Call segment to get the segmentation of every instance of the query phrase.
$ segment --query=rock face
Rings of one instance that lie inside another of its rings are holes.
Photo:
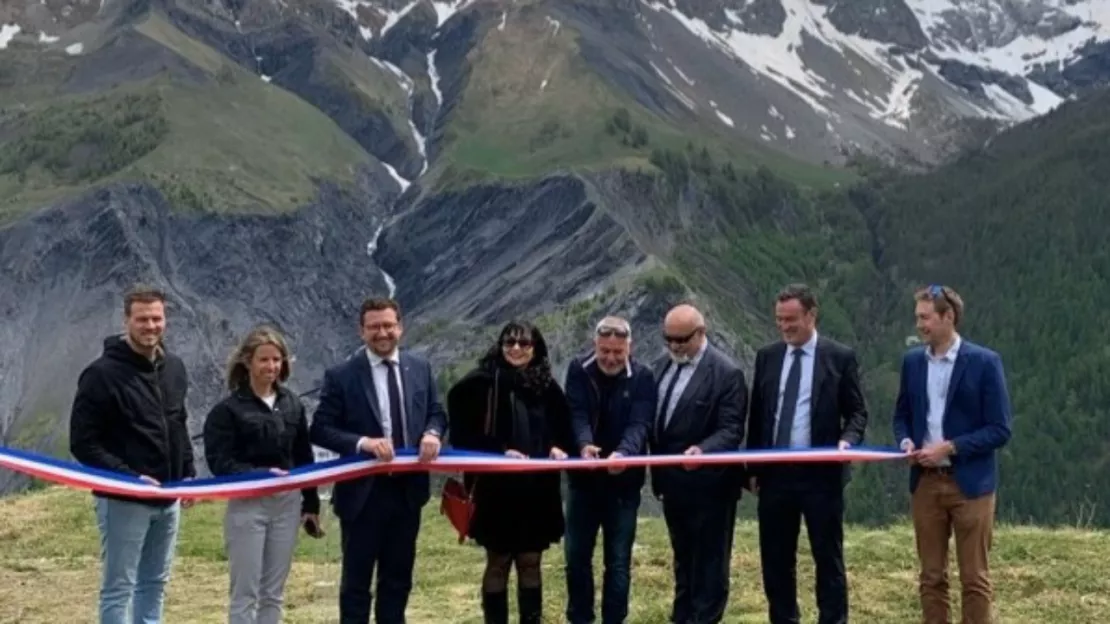
[[[387,202],[366,179],[359,194],[342,193],[323,186],[318,201],[293,214],[281,216],[191,216],[174,212],[158,192],[145,185],[112,185],[65,202],[0,231],[0,291],[20,295],[3,298],[0,361],[0,405],[6,441],[18,440],[25,448],[66,452],[64,428],[78,372],[100,352],[102,338],[122,329],[122,292],[137,280],[164,288],[169,297],[167,343],[187,364],[191,380],[188,408],[196,432],[209,408],[222,392],[222,376],[233,345],[256,323],[272,323],[287,335],[297,359],[292,386],[305,391],[315,385],[324,367],[346,356],[358,345],[357,310],[363,296],[387,294],[388,287],[367,251]]]

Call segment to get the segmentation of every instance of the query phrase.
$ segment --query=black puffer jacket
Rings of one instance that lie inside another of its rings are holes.
[[[185,403],[188,381],[185,366],[179,358],[161,349],[153,362],[136,351],[119,335],[105,338],[103,354],[81,372],[70,418],[70,451],[77,461],[85,465],[136,476],[145,475],[164,483],[195,477],[193,453],[188,433]],[[166,499],[140,499],[94,492],[98,496],[134,501],[156,506],[167,506],[174,501]]]
[[[204,440],[205,456],[209,469],[215,475],[228,475],[279,468],[286,470],[314,463],[314,456],[309,437],[304,406],[294,393],[285,388],[280,388],[272,409],[247,386],[232,393],[215,406],[207,416],[204,427]],[[320,504],[317,491],[315,487],[302,489],[302,513],[319,513]]]

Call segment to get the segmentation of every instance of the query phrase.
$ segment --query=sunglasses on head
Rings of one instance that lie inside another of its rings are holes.
[[[948,295],[944,286],[935,284],[928,286],[927,291],[929,296],[934,299],[945,299],[950,305],[952,302]]]
[[[622,328],[606,326],[596,328],[596,335],[602,337],[608,338],[614,336],[623,339],[629,337],[630,332]]]
[[[507,338],[502,341],[502,346],[506,348],[510,348],[514,346],[518,346],[523,349],[527,349],[533,345],[533,340],[526,338]]]

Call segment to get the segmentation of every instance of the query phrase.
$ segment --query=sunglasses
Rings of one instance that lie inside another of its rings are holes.
[[[671,336],[664,333],[664,339],[667,343],[674,344],[683,344],[687,343],[697,335],[700,329],[696,329],[684,336]]]
[[[629,338],[630,332],[622,328],[618,328],[605,326],[596,329],[597,336],[606,338],[615,336],[622,339]]]
[[[949,305],[953,305],[952,299],[950,299],[944,286],[940,285],[931,285],[927,287],[927,292],[930,297],[934,299],[943,299],[949,303]]]
[[[518,346],[522,349],[526,349],[533,346],[533,341],[526,338],[507,338],[502,341],[502,346],[505,348],[511,348],[514,346]]]

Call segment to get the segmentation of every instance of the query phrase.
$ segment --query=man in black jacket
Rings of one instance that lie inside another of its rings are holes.
[[[782,339],[757,351],[749,416],[748,449],[832,447],[844,449],[862,443],[868,416],[860,384],[857,358],[852,349],[816,333],[817,298],[806,285],[796,284],[784,288],[776,298],[775,317]],[[796,553],[801,521],[805,521],[816,569],[816,595],[820,624],[842,624],[848,622],[848,593],[843,554],[844,487],[849,478],[849,465],[845,463],[755,465],[749,472],[749,488],[758,494],[759,537],[764,584],[771,624],[789,624],[801,622],[796,597]]]
[[[166,352],[162,342],[165,325],[165,296],[153,288],[136,287],[124,297],[124,335],[105,338],[103,354],[81,372],[70,418],[70,449],[76,460],[87,466],[139,477],[152,484],[195,477],[192,448],[187,431],[185,401],[188,379],[182,360]],[[99,604],[100,624],[152,623],[161,621],[165,585],[169,578],[175,549],[181,504],[176,500],[131,498],[94,491],[101,546],[102,574]]]
[[[603,624],[619,624],[627,618],[630,583],[631,554],[645,473],[644,468],[614,469],[593,471],[569,471],[569,491],[565,548],[568,601],[566,615],[571,624],[594,622],[594,589],[592,560],[598,529],[602,530],[604,571],[601,611]],[[596,326],[593,352],[572,361],[568,366],[565,391],[571,407],[571,417],[579,453],[584,458],[612,458],[644,454],[656,397],[654,377],[649,368],[632,361],[630,356],[631,328],[626,320],[608,316]]]

